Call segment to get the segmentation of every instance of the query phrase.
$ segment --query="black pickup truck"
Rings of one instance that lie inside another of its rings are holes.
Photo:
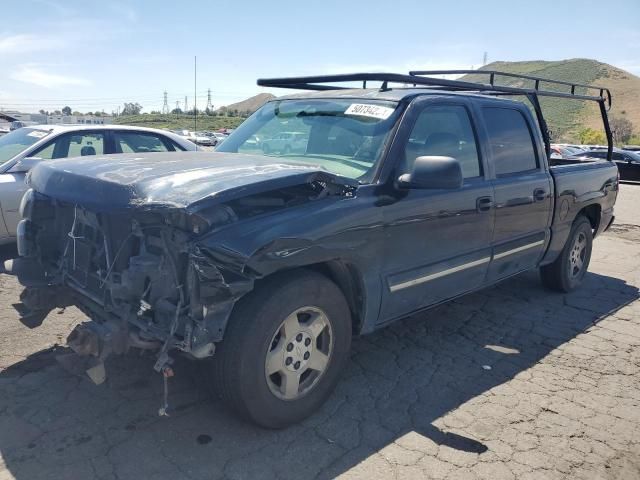
[[[104,378],[103,360],[110,354],[140,348],[156,351],[156,370],[170,377],[173,354],[208,360],[205,372],[223,398],[241,415],[265,427],[282,427],[310,415],[329,396],[347,362],[352,336],[368,333],[402,317],[503,280],[527,270],[539,268],[544,285],[565,293],[579,286],[589,266],[593,238],[611,226],[618,187],[618,171],[611,161],[549,163],[549,138],[539,106],[538,95],[561,96],[599,102],[608,135],[605,106],[609,92],[604,89],[590,96],[584,86],[569,84],[567,93],[544,90],[537,81],[531,89],[500,87],[494,83],[476,83],[435,79],[422,72],[410,75],[362,74],[258,81],[262,85],[310,91],[270,101],[248,119],[214,153],[136,154],[43,162],[30,172],[18,234],[21,259],[12,266],[25,285],[21,308],[23,324],[38,327],[52,308],[76,304],[91,320],[73,330],[67,342],[77,352],[95,360],[87,371],[97,383]],[[381,88],[341,88],[337,82],[382,81]],[[523,94],[533,105],[504,98]]]

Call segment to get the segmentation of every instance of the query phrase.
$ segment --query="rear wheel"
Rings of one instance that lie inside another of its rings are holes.
[[[541,278],[545,286],[556,291],[569,292],[575,289],[581,284],[589,266],[592,248],[593,234],[591,225],[588,219],[584,216],[580,216],[575,220],[568,239],[561,253],[555,261],[548,265],[541,267]]]
[[[346,300],[336,285],[324,276],[310,271],[300,271],[295,273],[277,274],[240,301],[230,319],[224,339],[214,357],[211,380],[225,403],[245,418],[269,428],[281,428],[304,419],[320,407],[333,390],[348,359],[351,337],[351,324],[350,313]]]

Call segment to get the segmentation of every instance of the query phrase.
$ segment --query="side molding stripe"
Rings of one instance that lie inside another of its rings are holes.
[[[400,283],[394,284],[389,286],[390,291],[393,292],[429,281],[451,274],[477,266],[487,263],[491,260],[491,257],[485,257],[468,263],[467,263],[431,274],[419,277]]]
[[[524,245],[513,249],[493,255],[493,259],[499,259],[513,254],[539,246],[544,244],[546,240],[542,240],[529,244]]]

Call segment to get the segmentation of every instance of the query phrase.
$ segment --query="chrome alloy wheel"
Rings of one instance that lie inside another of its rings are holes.
[[[569,259],[569,267],[570,269],[569,274],[571,278],[576,278],[582,272],[584,265],[586,253],[587,240],[586,235],[581,231],[576,237],[571,248]]]
[[[265,372],[267,383],[272,393],[277,397],[284,400],[295,400],[302,397],[312,389],[326,370],[333,350],[334,339],[331,325],[325,313],[317,307],[303,307],[290,314],[279,326],[272,339],[265,361]]]

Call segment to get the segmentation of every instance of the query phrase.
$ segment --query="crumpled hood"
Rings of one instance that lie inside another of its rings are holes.
[[[144,206],[151,208],[155,206],[190,207],[196,208],[199,202],[217,203],[274,189],[317,181],[341,184],[355,188],[357,181],[334,175],[313,164],[283,162],[271,157],[230,153],[170,152],[163,153],[130,154],[84,157],[42,162],[28,173],[27,182],[34,190],[50,197],[66,202],[85,206],[99,211],[123,209]]]

